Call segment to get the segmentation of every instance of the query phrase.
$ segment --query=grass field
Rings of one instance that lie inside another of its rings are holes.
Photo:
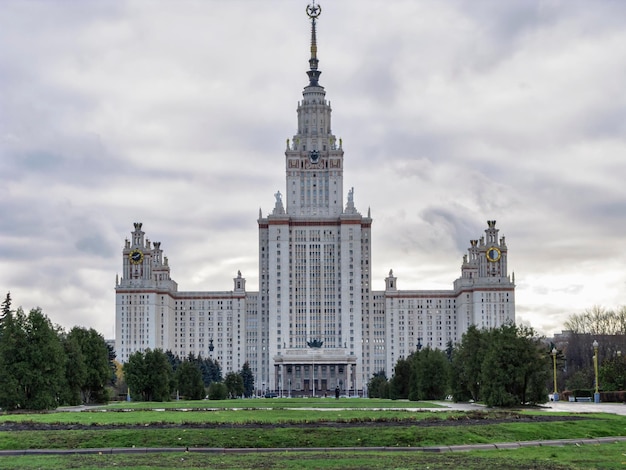
[[[550,469],[573,468],[626,468],[626,443],[559,447],[538,447],[501,451],[437,454],[400,450],[417,447],[615,436],[626,436],[626,417],[605,414],[584,415],[584,419],[572,420],[565,414],[556,421],[542,421],[543,412],[482,412],[417,411],[418,404],[412,402],[354,399],[337,400],[286,399],[248,400],[117,404],[86,411],[0,415],[0,450],[33,449],[136,448],[151,447],[179,448],[180,452],[160,454],[86,455],[0,457],[0,468],[323,468],[475,468],[539,468]],[[192,450],[205,447],[216,448],[325,448],[329,451],[230,454],[199,454]],[[399,450],[392,452],[333,452],[332,447],[392,447]],[[420,404],[431,409],[432,404]]]

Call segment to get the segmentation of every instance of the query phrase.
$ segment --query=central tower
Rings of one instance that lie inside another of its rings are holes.
[[[275,205],[271,213],[265,217],[259,213],[259,292],[258,307],[261,317],[260,370],[267,370],[267,376],[256,379],[270,390],[281,390],[299,395],[322,395],[340,389],[343,394],[362,388],[362,323],[370,303],[370,244],[371,218],[362,216],[354,206],[354,190],[349,191],[345,207],[343,196],[343,152],[341,143],[331,132],[331,107],[319,82],[317,47],[317,23],[322,8],[314,3],[305,9],[311,23],[311,38],[308,83],[304,88],[302,101],[297,105],[297,131],[285,150],[286,174],[286,208],[279,190],[275,195]]]
[[[311,21],[310,69],[307,73],[310,82],[304,89],[302,101],[297,104],[297,132],[294,136],[291,145],[287,142],[286,156],[287,192],[287,213],[291,216],[339,216],[342,212],[343,151],[331,131],[331,105],[325,98],[325,90],[319,83],[319,77],[321,73],[318,69],[316,23],[321,11],[319,5],[312,4],[306,8]]]

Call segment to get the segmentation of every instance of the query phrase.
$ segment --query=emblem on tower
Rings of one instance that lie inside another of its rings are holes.
[[[312,19],[315,19],[319,17],[321,13],[321,6],[317,5],[313,2],[313,4],[311,4],[307,5],[306,10],[307,15]]]

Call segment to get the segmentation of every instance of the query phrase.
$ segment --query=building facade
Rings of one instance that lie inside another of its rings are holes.
[[[254,372],[257,389],[292,395],[324,395],[339,387],[342,393],[361,393],[373,373],[383,370],[390,375],[397,360],[424,346],[442,349],[450,342],[457,343],[469,326],[495,327],[515,319],[514,280],[507,273],[507,248],[504,237],[499,237],[495,221],[489,221],[483,237],[472,241],[463,261],[460,275],[449,291],[398,290],[398,279],[390,272],[383,291],[371,291],[371,214],[362,215],[356,207],[352,187],[344,203],[342,142],[332,133],[330,104],[319,81],[316,24],[321,8],[313,3],[306,9],[311,22],[311,44],[307,84],[297,108],[297,133],[286,143],[285,158],[286,185],[284,194],[276,192],[274,209],[266,215],[259,213],[259,291],[246,292],[246,282],[239,271],[234,279],[232,292],[182,292],[170,277],[170,268],[158,242],[147,240],[139,222],[122,250],[123,274],[116,281],[116,348],[118,359],[124,363],[133,352],[161,348],[183,357],[191,353],[218,360],[224,371],[238,371],[247,361]]]

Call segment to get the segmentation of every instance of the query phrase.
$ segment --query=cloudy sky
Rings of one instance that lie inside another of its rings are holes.
[[[106,337],[114,336],[115,276],[121,271],[123,243],[139,220],[150,240],[161,242],[180,290],[232,290],[232,279],[240,269],[250,290],[258,289],[257,216],[273,209],[275,191],[284,189],[284,142],[296,133],[296,106],[307,78],[310,31],[303,0],[81,0],[1,0],[0,31],[0,288],[26,309],[38,306],[61,327],[92,326]],[[344,189],[355,187],[355,203],[360,212],[372,211],[374,289],[384,289],[384,276],[393,268],[401,289],[451,289],[470,241],[483,235],[487,220],[495,219],[509,246],[509,267],[516,279],[517,317],[547,335],[560,330],[568,316],[597,304],[611,309],[626,303],[626,28],[626,2],[615,0],[506,0],[325,0],[318,28],[321,81],[333,106],[332,132],[343,139],[345,158]]]

